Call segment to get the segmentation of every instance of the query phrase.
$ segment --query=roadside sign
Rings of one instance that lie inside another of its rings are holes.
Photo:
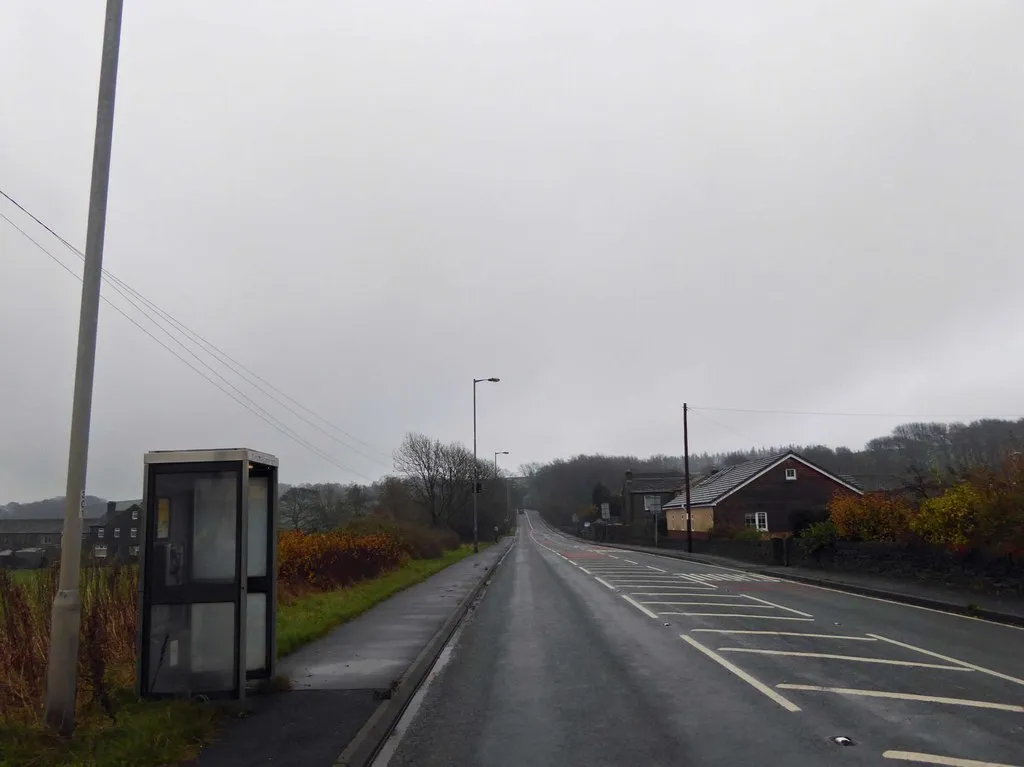
[[[656,515],[660,513],[661,509],[661,498],[657,495],[644,495],[644,507],[645,511],[652,513]]]
[[[601,504],[601,515],[602,519],[607,520],[610,518],[610,505],[607,501]]]

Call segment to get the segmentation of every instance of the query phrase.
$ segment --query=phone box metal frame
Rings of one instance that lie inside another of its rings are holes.
[[[137,694],[144,698],[203,696],[212,699],[244,699],[247,682],[274,677],[276,664],[277,531],[278,521],[278,459],[272,455],[244,448],[149,452],[144,455],[143,515],[139,565]]]

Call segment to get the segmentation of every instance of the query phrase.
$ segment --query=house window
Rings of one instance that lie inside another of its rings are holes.
[[[52,536],[48,535],[42,535],[40,538],[41,545],[52,545]]]
[[[119,538],[120,536],[120,528],[115,526],[114,531],[114,538]]]
[[[97,529],[97,538],[102,539],[105,537],[105,528],[101,527]]]
[[[132,510],[131,519],[134,521],[138,519],[138,513],[139,513],[138,509],[134,509]]]
[[[138,556],[139,552],[139,547],[140,546],[136,545],[134,546],[130,546],[129,549],[129,555],[132,556]]]
[[[135,538],[137,538],[137,532],[138,532],[137,528],[131,528],[130,531],[130,537],[134,539]]]
[[[768,532],[767,512],[757,512],[755,513],[749,513],[745,514],[745,527],[755,528],[760,531]]]
[[[100,558],[105,558],[107,555],[107,547],[104,545],[98,545],[94,547],[93,553],[95,557]]]
[[[785,479],[788,481],[795,481],[797,478],[796,468],[787,468],[785,471]]]

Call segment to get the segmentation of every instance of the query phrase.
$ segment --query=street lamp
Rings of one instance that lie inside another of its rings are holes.
[[[496,477],[498,476],[498,472],[497,455],[509,455],[509,451],[499,451],[494,453],[494,472]]]
[[[473,379],[473,449],[474,453],[473,476],[473,537],[474,553],[478,552],[478,497],[479,471],[477,453],[477,430],[476,407],[476,387],[478,383],[483,382],[497,383],[501,380],[495,376],[487,378]]]
[[[509,518],[509,502],[508,483],[506,479],[506,514],[504,522],[506,532],[508,528]],[[494,468],[495,478],[497,481],[498,475],[497,455],[509,455],[509,451],[499,451],[494,453]]]

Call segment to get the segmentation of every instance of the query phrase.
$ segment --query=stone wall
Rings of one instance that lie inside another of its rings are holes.
[[[807,555],[797,540],[792,540],[789,552],[789,563],[793,565],[817,569],[880,574],[896,578],[949,584],[989,592],[1009,592],[1024,595],[1024,559],[1007,555],[996,555],[978,551],[960,554],[941,547],[918,544],[840,542],[816,556]]]

